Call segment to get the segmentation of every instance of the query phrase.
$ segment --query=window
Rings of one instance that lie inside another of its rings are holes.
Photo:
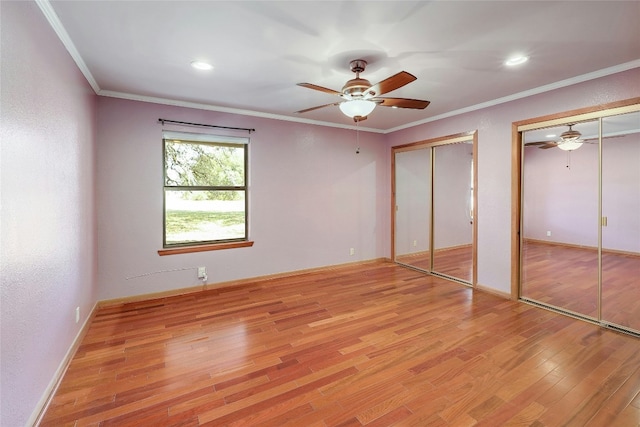
[[[247,203],[248,138],[244,138],[164,131],[163,136],[164,166],[164,227],[163,246],[166,248],[246,241],[248,236]]]

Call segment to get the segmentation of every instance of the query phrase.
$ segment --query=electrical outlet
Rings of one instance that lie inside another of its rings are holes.
[[[350,255],[354,255],[355,254],[355,250],[354,248],[350,248]]]
[[[414,240],[413,242],[413,246],[416,247],[417,245],[417,240]]]
[[[75,322],[78,323],[80,319],[80,308],[78,305],[75,310]]]
[[[206,280],[207,276],[206,267],[198,267],[198,279],[205,280]]]
[[[551,235],[551,231],[547,231],[546,234],[547,237],[550,237]]]

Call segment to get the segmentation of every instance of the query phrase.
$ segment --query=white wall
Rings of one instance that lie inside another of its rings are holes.
[[[209,283],[213,283],[390,256],[389,205],[390,157],[382,134],[360,133],[360,154],[356,153],[356,131],[331,128],[102,97],[98,103],[97,189],[99,262],[99,299],[109,299],[200,285],[195,269],[200,265],[208,268]],[[249,238],[255,242],[253,247],[160,257],[156,251],[162,248],[162,126],[158,122],[158,118],[235,127],[255,128],[249,147]],[[349,248],[355,248],[355,255],[349,256]]]
[[[389,147],[478,129],[478,210],[477,214],[478,228],[478,284],[510,294],[511,254],[511,167],[512,145],[511,126],[513,122],[541,116],[640,96],[640,67],[631,70],[573,85],[491,107],[427,123],[392,133],[388,137]]]
[[[1,393],[0,425],[10,427],[26,425],[46,396],[46,391],[96,301],[96,267],[94,189],[95,95],[34,2],[2,2],[1,7],[1,47],[2,81],[0,103],[1,130],[0,255],[1,277]],[[80,307],[80,323],[75,322],[75,307]]]

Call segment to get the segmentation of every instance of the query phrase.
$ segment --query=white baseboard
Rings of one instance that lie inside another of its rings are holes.
[[[82,341],[95,315],[98,303],[96,302],[73,341],[72,344],[57,369],[53,377],[27,422],[26,426],[37,426],[41,421],[51,400],[55,394],[66,371],[70,363]]]

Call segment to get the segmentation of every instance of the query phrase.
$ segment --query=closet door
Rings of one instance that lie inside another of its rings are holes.
[[[433,271],[468,283],[472,282],[473,268],[473,160],[473,146],[472,141],[458,142],[434,147],[433,201],[434,213]]]
[[[412,149],[414,150],[395,152],[395,220],[394,237],[395,261],[407,265],[427,271],[431,271],[430,244],[431,200],[431,148]]]
[[[571,128],[585,136],[596,136],[596,141],[590,141],[568,151],[561,149],[557,143],[548,144],[547,141],[558,141],[561,134],[569,130],[568,125],[525,132],[523,136],[521,247],[521,298],[538,302],[569,312],[594,319],[598,319],[599,281],[599,181],[598,177],[599,161],[599,147],[597,140],[599,121],[576,123]]]
[[[640,111],[621,115],[603,118],[602,123],[602,261],[602,321],[640,332],[640,132]]]

